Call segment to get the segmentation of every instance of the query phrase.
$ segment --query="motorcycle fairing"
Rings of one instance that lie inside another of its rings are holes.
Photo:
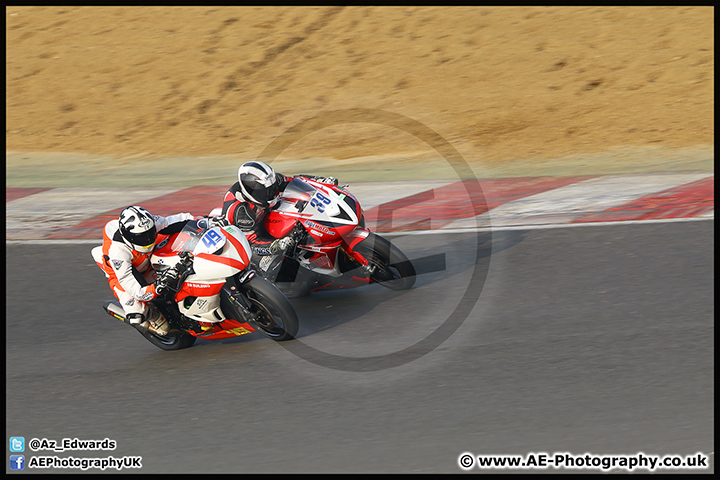
[[[277,207],[269,212],[265,222],[266,228],[271,235],[278,238],[288,235],[298,221],[303,225],[308,235],[307,239],[297,247],[302,253],[298,260],[303,267],[320,274],[336,277],[342,276],[337,260],[339,249],[345,246],[344,250],[352,250],[352,246],[367,236],[367,232],[363,233],[355,233],[361,218],[360,204],[354,196],[341,188],[321,183],[305,178],[296,178],[291,181],[281,196]],[[366,260],[359,256],[360,263],[367,264]]]
[[[352,229],[359,223],[359,205],[352,195],[338,187],[333,187],[305,178],[295,178],[290,182],[281,196],[277,207],[270,211],[265,222],[266,229],[275,238],[286,236],[298,220],[302,222],[311,219],[313,224],[336,228],[346,226]],[[321,237],[326,233],[316,228],[316,234]]]
[[[250,262],[251,248],[245,236],[238,228],[233,226],[208,228],[207,220],[203,218],[190,222],[179,232],[161,243],[152,256],[153,267],[157,270],[163,270],[175,265],[179,260],[179,252],[188,251],[194,253],[193,272],[187,277],[181,289],[176,293],[175,298],[181,313],[189,318],[201,322],[216,323],[227,320],[220,306],[220,291],[228,278],[246,269]]]
[[[190,333],[200,338],[211,340],[216,340],[236,337],[255,332],[256,331],[249,323],[227,318],[221,322],[205,326],[209,328],[201,333],[190,331]]]

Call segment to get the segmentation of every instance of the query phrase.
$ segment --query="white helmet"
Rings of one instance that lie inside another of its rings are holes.
[[[262,207],[272,207],[277,203],[279,192],[279,187],[276,174],[270,166],[262,162],[256,161],[244,163],[238,170],[238,180],[242,197],[246,201]]]
[[[144,208],[139,206],[130,206],[123,209],[119,218],[119,229],[122,236],[129,245],[135,250],[142,253],[148,253],[152,251],[155,245],[155,240],[157,231],[154,217]]]

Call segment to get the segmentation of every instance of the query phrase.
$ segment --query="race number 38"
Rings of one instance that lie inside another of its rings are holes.
[[[331,200],[323,195],[319,191],[312,199],[310,204],[318,210],[318,212],[323,213],[325,208],[325,205],[329,205],[331,202]]]

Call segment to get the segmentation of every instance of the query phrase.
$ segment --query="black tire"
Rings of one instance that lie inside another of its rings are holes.
[[[392,290],[403,290],[412,288],[416,280],[416,272],[411,262],[401,250],[386,239],[371,232],[368,236],[354,247],[355,251],[367,259],[370,265],[375,266],[375,271],[369,276],[372,281]]]
[[[178,350],[190,347],[195,343],[196,337],[186,332],[178,330],[171,330],[167,336],[161,336],[148,331],[148,332],[137,331],[155,346],[164,350]]]
[[[251,305],[249,310],[257,316],[257,321],[252,321],[251,325],[261,334],[276,341],[283,341],[292,339],[297,335],[299,328],[299,323],[296,311],[283,293],[269,281],[256,274],[252,278],[241,285],[241,289]],[[237,319],[244,318],[234,305],[231,305]]]
[[[148,331],[142,331],[137,329],[139,333],[151,343],[159,348],[166,350],[178,350],[190,347],[195,343],[196,337],[187,332],[180,330],[171,330],[167,336],[161,336]],[[123,309],[118,301],[112,300],[104,303],[103,307],[106,312],[112,316],[124,322],[125,318],[119,314]],[[113,304],[116,308],[112,308]]]

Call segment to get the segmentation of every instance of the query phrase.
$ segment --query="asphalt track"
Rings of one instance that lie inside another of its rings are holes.
[[[164,353],[100,309],[102,300],[112,298],[106,282],[88,255],[91,245],[6,245],[6,363],[6,435],[60,440],[64,438],[116,440],[115,451],[25,452],[26,456],[45,455],[85,457],[142,456],[142,469],[130,473],[339,473],[362,472],[457,473],[460,453],[525,455],[531,452],[658,455],[703,453],[711,457],[710,474],[714,469],[714,270],[714,220],[494,232],[491,239],[468,234],[416,235],[393,239],[413,258],[424,258],[415,289],[397,294],[372,285],[363,289],[324,293],[293,301],[303,324],[294,350],[254,334],[219,342],[199,341],[191,349]],[[473,275],[476,249],[478,266],[486,275],[481,294],[466,319],[448,339],[418,358],[386,369],[376,362],[372,371],[351,371],[347,365],[363,365],[364,357],[391,355],[425,339],[460,303]]]

